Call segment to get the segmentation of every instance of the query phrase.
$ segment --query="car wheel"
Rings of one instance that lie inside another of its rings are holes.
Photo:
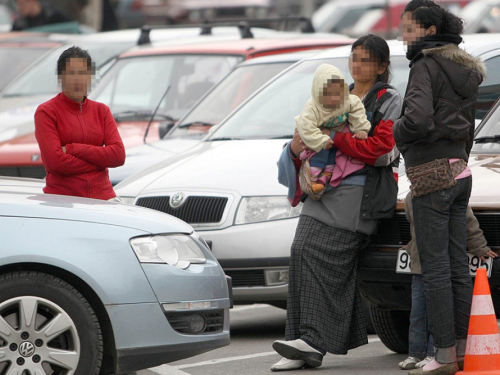
[[[370,311],[370,307],[371,303],[363,297],[361,297],[362,300],[363,310],[366,322],[367,333],[370,334],[376,334],[371,317]]]
[[[397,353],[408,353],[409,311],[383,310],[372,304],[370,304],[370,313],[372,320],[373,326],[381,341],[387,348]]]
[[[103,338],[98,320],[88,301],[72,286],[60,279],[44,273],[34,272],[16,272],[0,276],[0,373],[19,374],[98,375],[101,366],[103,354]]]

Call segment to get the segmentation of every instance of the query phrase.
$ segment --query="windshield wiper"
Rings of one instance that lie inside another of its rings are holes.
[[[136,111],[128,110],[130,111],[126,111],[115,113],[113,115],[116,121],[118,121],[118,119],[130,117],[137,118],[149,118],[153,115],[153,111],[142,111],[138,110]],[[157,113],[155,117],[159,116],[168,121],[176,122],[177,120],[172,117],[171,116]]]
[[[475,138],[474,141],[476,143],[500,143],[500,135],[495,135],[493,136],[487,136]]]
[[[178,125],[178,128],[184,128],[192,126],[197,126],[195,125],[202,126],[213,126],[216,124],[200,121],[194,121],[196,122],[192,122]]]
[[[269,138],[267,139],[292,139],[293,137],[293,135],[280,135],[282,136],[277,136]]]
[[[219,137],[217,138],[213,138],[206,140],[209,141],[225,141],[238,140],[242,140],[242,138],[230,137]]]

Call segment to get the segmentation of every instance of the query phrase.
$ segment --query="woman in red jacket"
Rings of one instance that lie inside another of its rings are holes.
[[[44,192],[48,194],[68,195],[107,200],[116,197],[108,173],[108,168],[122,166],[125,160],[125,150],[112,114],[106,105],[88,99],[87,95],[94,75],[93,63],[88,52],[76,47],[71,47],[62,53],[57,62],[57,74],[62,86],[62,92],[52,99],[40,105],[35,114],[35,133],[40,149],[42,158],[47,174]]]

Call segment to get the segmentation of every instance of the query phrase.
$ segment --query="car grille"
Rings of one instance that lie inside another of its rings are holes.
[[[219,223],[222,219],[223,213],[229,198],[222,197],[188,196],[183,204],[179,207],[175,208],[171,207],[169,200],[170,200],[170,196],[164,196],[160,197],[151,197],[139,198],[136,205],[152,209],[166,213],[176,217],[190,224],[197,223]]]
[[[380,220],[378,232],[372,239],[371,244],[373,246],[398,246],[405,245],[411,240],[410,229],[410,225],[406,218],[404,213],[399,213],[393,218]],[[498,229],[500,226],[500,215],[496,214],[475,213],[485,237],[490,247],[500,247],[500,232]]]
[[[249,287],[266,286],[264,272],[263,270],[224,270],[225,274],[232,278],[232,287]]]
[[[33,178],[42,179],[46,177],[46,172],[44,166],[30,166],[28,167],[0,167],[0,175],[3,176],[14,177],[18,177]]]
[[[200,315],[204,317],[206,323],[203,331],[195,333],[198,334],[208,334],[219,333],[223,331],[224,319],[224,310],[213,310],[211,311],[201,311],[179,312],[169,312],[165,313],[168,321],[172,328],[179,333],[188,334],[192,333],[189,326],[189,321],[192,315]]]

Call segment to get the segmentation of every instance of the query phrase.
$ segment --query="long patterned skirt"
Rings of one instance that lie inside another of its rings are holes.
[[[286,341],[301,338],[333,354],[347,354],[348,350],[368,343],[366,329],[366,323],[360,296],[357,289],[357,273],[358,253],[367,243],[368,235],[330,227],[308,216],[301,216],[297,228],[291,251],[290,268],[290,278],[287,305]]]

